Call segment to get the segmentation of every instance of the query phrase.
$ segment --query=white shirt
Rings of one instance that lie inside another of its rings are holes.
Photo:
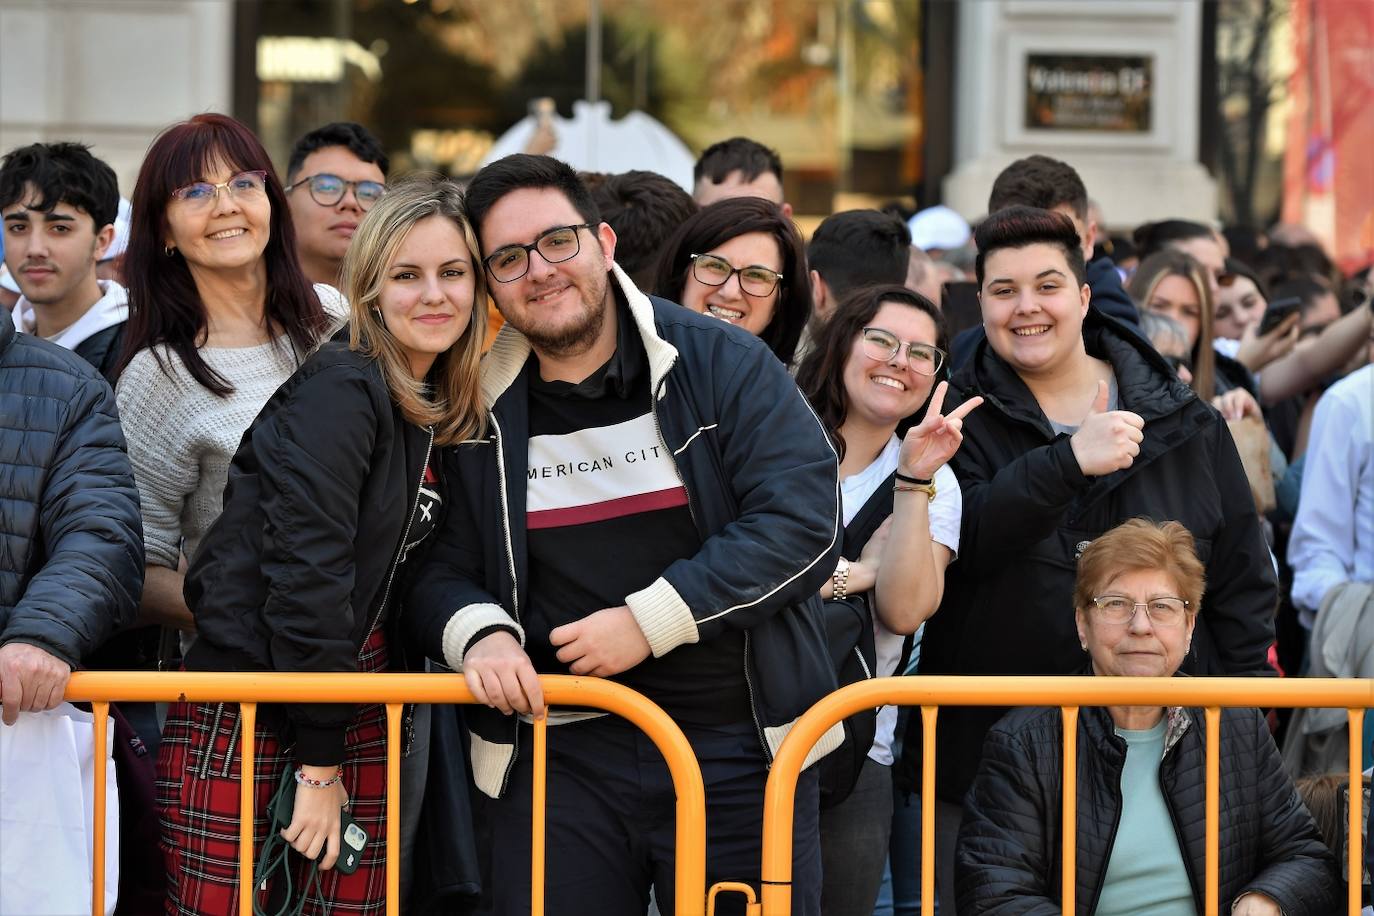
[[[932,539],[948,548],[957,555],[962,508],[962,497],[956,477],[947,465],[939,468],[933,478],[937,494],[929,508],[929,523]],[[841,480],[843,523],[847,527],[881,483],[897,469],[901,441],[894,435],[876,459],[866,469]],[[896,672],[905,637],[889,630],[874,613],[876,661],[874,676],[879,677],[890,676]],[[884,706],[879,710],[875,738],[868,756],[879,763],[891,766],[894,760],[892,752],[897,716],[896,706]],[[919,647],[924,626],[915,633],[915,645]]]
[[[1315,410],[1305,462],[1298,510],[1289,544],[1289,562],[1294,571],[1292,598],[1299,611],[1314,614],[1331,588],[1345,582],[1374,583],[1374,364],[1356,371],[1331,387],[1321,398]]]

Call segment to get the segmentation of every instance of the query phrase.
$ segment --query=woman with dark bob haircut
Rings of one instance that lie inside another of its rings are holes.
[[[771,202],[757,198],[742,197],[723,200],[705,207],[684,222],[665,245],[655,284],[655,293],[702,314],[709,314],[741,327],[761,338],[784,364],[791,365],[797,345],[812,308],[812,296],[803,240],[794,224]]]
[[[1077,723],[1075,916],[1204,913],[1206,727],[1201,708],[1146,706],[1082,707]],[[967,799],[956,854],[957,911],[965,916],[1061,912],[1062,717],[1058,708],[1022,708],[1007,714],[988,734],[981,763]],[[1286,772],[1262,712],[1251,707],[1222,710],[1219,752],[1220,797],[1219,912],[1242,916],[1322,916],[1338,911],[1338,882],[1334,859]],[[1085,546],[1078,561],[1072,618],[1092,677],[1173,677],[1190,647],[1204,597],[1205,571],[1192,534],[1179,522],[1131,518]]]
[[[143,162],[133,194],[131,230],[125,264],[130,310],[116,394],[143,512],[147,570],[141,618],[190,632],[195,626],[183,596],[184,571],[219,512],[230,461],[245,430],[267,400],[342,317],[347,304],[333,287],[309,284],[295,255],[295,237],[283,189],[268,155],[254,134],[238,121],[220,114],[203,114],[171,126],[154,140]]]

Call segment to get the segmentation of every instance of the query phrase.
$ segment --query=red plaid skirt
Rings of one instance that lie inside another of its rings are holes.
[[[171,707],[158,756],[156,798],[160,822],[160,843],[168,875],[167,915],[172,916],[224,916],[238,912],[239,865],[240,719],[237,704],[176,704]],[[346,734],[343,782],[349,797],[348,811],[370,836],[359,867],[351,876],[333,869],[320,873],[321,900],[310,883],[304,914],[382,914],[385,907],[385,807],[387,730],[384,705],[361,706]],[[267,829],[267,807],[285,772],[295,766],[290,747],[283,747],[276,733],[259,725],[255,736],[254,789],[254,862],[258,860]],[[385,642],[379,627],[364,647],[360,670],[385,671],[387,659]],[[292,851],[293,893],[305,893],[310,861]]]

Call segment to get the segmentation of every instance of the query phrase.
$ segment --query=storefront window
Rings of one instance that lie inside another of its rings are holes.
[[[298,135],[331,119],[359,120],[380,137],[400,171],[424,167],[460,177],[472,173],[500,136],[528,114],[532,100],[549,97],[564,118],[590,89],[611,105],[612,118],[641,110],[662,122],[696,153],[715,140],[746,134],[778,150],[784,160],[786,193],[800,217],[817,217],[838,209],[911,198],[922,176],[922,77],[919,32],[921,5],[913,0],[713,0],[708,5],[666,0],[529,0],[496,4],[477,0],[299,0],[258,4],[255,22],[259,132],[281,162]],[[588,72],[588,48],[601,64]]]

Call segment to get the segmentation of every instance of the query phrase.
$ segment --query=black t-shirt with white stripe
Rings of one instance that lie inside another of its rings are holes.
[[[550,630],[604,608],[624,606],[626,596],[653,583],[673,561],[694,556],[702,544],[672,458],[660,441],[650,403],[650,384],[646,356],[627,309],[621,304],[617,351],[605,365],[579,384],[541,380],[536,357],[526,364],[529,399],[529,442],[527,476],[527,541],[529,560],[529,611],[525,618],[527,652],[540,673],[568,673],[549,640]],[[725,635],[707,642],[681,645],[661,658],[652,657],[612,679],[648,695],[680,723],[706,725],[742,722],[751,717],[743,665],[743,634],[729,629]]]

